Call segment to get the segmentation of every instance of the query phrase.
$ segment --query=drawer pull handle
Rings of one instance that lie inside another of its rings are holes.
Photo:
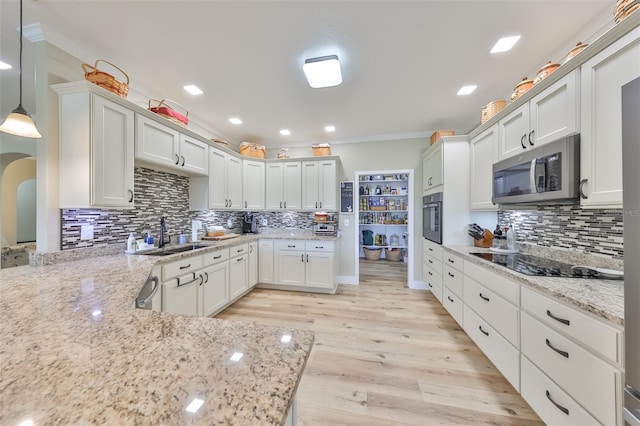
[[[288,248],[294,248],[297,246],[295,245],[287,245]]]
[[[429,251],[433,252],[433,249],[432,248],[428,248]]]
[[[566,408],[560,405],[554,401],[553,400],[551,397],[550,393],[547,389],[546,391],[546,396],[547,398],[552,404],[566,415],[569,415],[569,409]]]
[[[428,263],[433,264],[433,261],[430,259],[428,259]]]
[[[447,296],[447,299],[451,302],[453,303],[454,302],[454,298],[453,300],[450,296]]]
[[[315,246],[316,249],[322,249],[325,247],[323,246]]]
[[[454,277],[456,276],[450,272],[448,272],[448,275],[453,278]]]
[[[191,267],[191,264],[189,264],[185,266],[180,266],[179,269],[182,270],[186,269]]]
[[[569,353],[565,351],[560,350],[556,348],[550,343],[549,339],[546,339],[546,345],[553,350],[559,354],[566,358],[569,358]]]
[[[216,256],[215,255],[213,259],[216,260],[221,258],[222,257],[221,253],[220,255]]]
[[[240,262],[245,260],[245,258],[243,257],[241,257],[237,259],[237,262]]]
[[[428,286],[431,288],[433,288],[433,285],[430,283],[428,283]]]
[[[433,276],[433,273],[430,271],[428,271],[428,274],[431,276]]]
[[[570,326],[570,320],[565,319],[554,316],[550,311],[551,310],[547,310],[546,313],[549,317],[559,322],[568,326]]]
[[[446,259],[448,260],[448,262],[452,263],[452,264],[456,262],[450,258]]]
[[[479,293],[479,297],[487,302],[491,301],[490,300],[490,298],[483,296],[482,293]]]
[[[489,332],[487,332],[483,330],[481,325],[478,327],[479,329],[485,336],[489,336]]]

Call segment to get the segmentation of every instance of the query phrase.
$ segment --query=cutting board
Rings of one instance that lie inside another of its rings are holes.
[[[231,234],[227,234],[219,236],[212,236],[214,237],[204,236],[203,235],[202,240],[217,241],[229,239],[238,237],[241,235],[232,233]]]

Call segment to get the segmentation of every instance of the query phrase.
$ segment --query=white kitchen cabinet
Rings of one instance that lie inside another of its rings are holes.
[[[207,155],[208,145],[202,142],[183,134],[176,130],[141,114],[136,114],[135,158],[140,161],[165,167],[169,170],[176,171],[190,175],[206,175],[208,171]]]
[[[86,84],[65,84],[52,87],[59,94],[60,168],[60,208],[114,207],[132,208],[134,204],[134,113],[122,105],[93,93]]]
[[[436,188],[443,184],[443,142],[440,140],[434,144],[423,153],[423,191],[425,191]]]
[[[198,302],[198,316],[210,316],[215,314],[223,309],[229,304],[230,298],[229,290],[230,284],[230,265],[227,257],[225,261],[206,267],[201,272],[203,279],[199,287]]]
[[[493,176],[492,165],[498,161],[498,125],[497,123],[492,126],[473,138],[470,142],[470,210],[497,211],[499,207],[492,202]]]
[[[442,266],[442,246],[423,238],[423,280],[434,296],[443,304],[443,289]]]
[[[273,284],[276,282],[275,276],[275,267],[274,260],[275,262],[274,240],[264,240],[260,239],[258,243],[258,264],[259,268],[258,277],[258,283]]]
[[[210,173],[205,187],[208,187],[208,206],[202,209],[225,210],[241,210],[242,206],[242,159],[234,156],[212,147],[209,147],[209,167]],[[192,188],[195,183],[192,178]]]
[[[248,284],[249,288],[253,288],[258,283],[259,265],[259,261],[258,242],[254,241],[247,244],[249,248],[248,261]]]
[[[500,160],[511,157],[522,151],[554,141],[562,137],[578,131],[580,120],[579,98],[577,88],[580,70],[574,70],[518,108],[498,121],[498,156]]]
[[[302,209],[309,210],[315,210],[319,209],[326,210],[337,210],[337,161],[334,159],[324,159],[326,160],[302,161]]]
[[[248,244],[244,244],[232,247],[230,250],[229,271],[230,269],[229,290],[230,300],[233,301],[246,293],[249,288],[248,278],[249,258],[249,248]]]
[[[198,306],[197,302],[198,298],[199,287],[202,282],[203,276],[190,273],[163,281],[162,298],[162,311],[175,314],[194,316],[198,316]]]
[[[246,210],[264,210],[265,206],[265,163],[261,161],[245,160],[243,162],[243,174],[242,178],[243,186],[243,208]]]
[[[313,289],[335,291],[336,282],[335,271],[335,249],[333,241],[303,240],[278,240],[275,255],[275,285],[286,286],[301,290],[306,288]]]
[[[640,76],[640,28],[636,28],[584,63],[581,68],[581,165],[581,206],[585,208],[622,208],[622,150],[621,127],[621,86]]]
[[[307,241],[305,244],[305,263],[305,285],[309,287],[322,288],[333,288],[335,279],[334,268],[334,246],[332,242],[320,241]]]
[[[304,286],[306,279],[306,269],[304,261],[304,250],[296,251],[298,250],[284,251],[279,249],[276,256],[277,266],[277,283],[282,285],[299,286]]]
[[[298,210],[302,209],[302,167],[301,162],[297,161],[266,162],[266,210]]]

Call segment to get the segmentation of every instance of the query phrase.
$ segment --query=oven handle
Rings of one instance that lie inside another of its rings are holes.
[[[437,203],[432,203],[423,205],[423,208],[440,207],[442,203],[436,202]]]

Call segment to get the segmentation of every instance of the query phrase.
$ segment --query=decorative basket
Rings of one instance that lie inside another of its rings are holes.
[[[255,143],[241,142],[239,149],[240,155],[256,158],[264,159],[266,149],[264,145],[260,145]]]
[[[124,98],[127,97],[129,89],[129,76],[121,69],[115,65],[105,60],[98,59],[93,66],[85,63],[81,65],[85,73],[85,79]],[[126,79],[126,83],[120,81],[110,74],[100,70],[98,70],[98,62],[103,62],[112,66],[121,72]]]
[[[588,46],[588,45],[581,42],[578,42],[574,48],[568,53],[564,62],[565,63],[577,55]]]
[[[363,250],[365,258],[369,260],[379,260],[382,252],[382,248],[376,248],[370,249],[372,248],[363,247]]]
[[[148,110],[155,113],[172,122],[181,126],[186,127],[189,121],[188,116],[188,111],[185,110],[185,114],[184,115],[178,112],[167,105],[167,102],[171,102],[173,104],[178,106],[183,109],[185,108],[176,102],[169,99],[164,99],[160,100],[150,99],[149,104]],[[151,106],[152,102],[158,103],[156,106]]]
[[[614,20],[616,24],[620,22],[640,7],[640,2],[633,0],[618,0],[614,9]]]
[[[329,144],[315,144],[317,145],[312,145],[313,155],[316,156],[327,156],[331,155],[331,148]]]
[[[386,260],[391,261],[400,261],[402,258],[402,249],[398,248],[385,248],[385,256]]]
[[[375,206],[371,205],[370,208],[371,211],[386,211],[386,206]]]
[[[481,123],[484,123],[494,116],[500,111],[506,107],[506,100],[496,100],[489,103],[481,109]]]
[[[394,219],[393,222],[393,224],[399,225],[404,224],[405,220],[403,219]]]
[[[439,139],[444,136],[451,136],[455,135],[455,131],[453,130],[441,130],[434,132],[430,137],[430,145],[432,145]]]
[[[516,85],[514,89],[514,91],[511,96],[511,100],[512,102],[516,100],[525,93],[533,87],[533,81],[529,79],[526,77],[524,77],[521,82]]]
[[[228,147],[228,143],[226,140],[219,138],[212,138],[211,140],[216,143],[225,147]]]

